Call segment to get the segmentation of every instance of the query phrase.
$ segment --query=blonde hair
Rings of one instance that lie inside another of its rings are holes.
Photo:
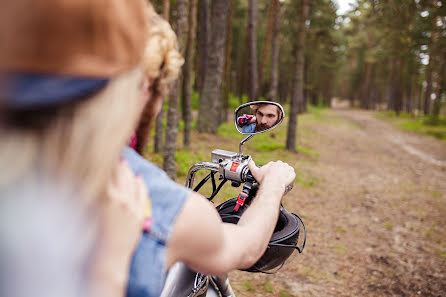
[[[148,30],[146,46],[142,64],[145,72],[149,79],[157,80],[155,90],[157,95],[164,96],[169,92],[171,85],[177,78],[184,62],[183,58],[178,50],[177,38],[169,23],[156,13],[151,5],[149,5],[148,12]]]
[[[85,198],[84,203],[98,202],[114,167],[117,163],[121,152],[135,126],[142,104],[140,87],[142,75],[141,67],[112,79],[103,90],[89,98],[85,98],[69,104],[65,104],[55,107],[47,125],[40,129],[29,127],[25,129],[20,129],[13,127],[4,127],[0,131],[2,142],[0,149],[0,165],[8,170],[1,170],[0,181],[0,189],[12,183],[19,182],[31,172],[40,172],[70,181],[72,186],[76,187],[81,197]]]
[[[184,60],[178,49],[177,38],[169,23],[156,13],[151,5],[148,6],[148,16],[147,39],[145,51],[142,63],[145,74],[150,81],[150,91],[151,101],[144,107],[136,133],[137,137],[137,146],[136,150],[142,155],[148,141],[150,134],[150,124],[155,115],[156,110],[153,110],[163,97],[167,95],[173,83],[178,77]]]

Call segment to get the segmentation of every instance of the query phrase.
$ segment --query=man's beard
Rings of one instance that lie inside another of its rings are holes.
[[[255,132],[256,131],[262,131],[267,129],[270,127],[266,124],[259,124],[257,125],[256,126]]]

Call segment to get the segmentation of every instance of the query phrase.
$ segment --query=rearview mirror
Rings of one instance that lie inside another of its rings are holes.
[[[275,127],[281,123],[285,114],[282,106],[276,102],[268,101],[257,101],[244,104],[238,107],[235,111],[235,125],[239,133],[246,135],[253,135],[265,132]]]

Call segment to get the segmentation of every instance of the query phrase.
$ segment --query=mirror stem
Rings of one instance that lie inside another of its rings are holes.
[[[244,143],[245,143],[255,135],[249,135],[249,136],[242,140],[239,145],[239,152],[238,157],[242,157],[243,155],[243,147]]]

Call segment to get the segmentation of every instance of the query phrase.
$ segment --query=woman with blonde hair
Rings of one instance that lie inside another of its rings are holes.
[[[213,205],[200,195],[175,183],[160,169],[150,163],[130,148],[122,149],[135,129],[142,110],[148,122],[159,111],[161,95],[177,74],[181,63],[171,29],[164,21],[149,12],[149,31],[153,29],[148,42],[146,34],[147,17],[146,2],[141,0],[50,0],[44,1],[17,0],[6,2],[0,11],[0,76],[0,133],[1,137],[0,162],[4,170],[0,179],[1,211],[19,208],[21,199],[30,207],[49,201],[41,216],[46,221],[28,246],[28,222],[37,227],[42,222],[33,220],[33,213],[27,209],[23,213],[31,216],[8,216],[6,221],[0,220],[0,262],[10,264],[0,267],[0,283],[12,284],[0,287],[1,296],[28,297],[39,288],[39,293],[48,296],[80,296],[86,286],[92,296],[122,296],[128,275],[127,296],[158,296],[161,292],[167,271],[175,262],[182,261],[197,271],[216,275],[253,265],[265,251],[279,214],[279,207],[285,188],[295,178],[294,169],[282,162],[272,162],[258,169],[252,161],[249,169],[260,184],[258,194],[237,225],[223,223]],[[43,252],[28,258],[27,246]],[[79,226],[72,233],[64,232],[67,226]],[[27,268],[34,267],[33,257],[44,270]],[[10,226],[20,227],[11,232],[2,232]],[[61,240],[65,243],[58,247],[50,244]],[[148,195],[141,180],[133,174],[140,175],[147,187]],[[83,278],[82,273],[87,266],[89,275]],[[55,225],[61,228],[54,231],[46,227]],[[156,38],[164,35],[168,39],[160,38],[158,50]],[[168,49],[159,56],[164,43]],[[132,257],[132,251],[139,238],[140,240]],[[30,289],[15,294],[28,285]],[[145,47],[148,52],[142,64]],[[46,284],[46,290],[41,290],[41,284]],[[142,225],[144,208],[146,217]],[[69,238],[56,238],[61,234]],[[86,246],[82,254],[79,247]],[[120,154],[124,160],[119,162]]]
[[[196,271],[216,275],[223,274],[238,268],[246,268],[254,264],[264,252],[277,220],[280,202],[286,185],[290,184],[295,177],[294,169],[282,162],[272,162],[258,169],[252,161],[249,165],[251,171],[261,185],[257,196],[237,225],[223,223],[213,205],[201,195],[175,183],[160,169],[146,160],[132,149],[127,148],[123,155],[135,173],[141,174],[148,188],[151,205],[151,218],[145,221],[144,232],[133,256],[127,290],[127,297],[142,297],[159,296],[163,288],[167,272],[175,262],[183,262]],[[137,151],[142,154],[146,145],[151,121],[161,109],[160,103],[171,83],[177,76],[183,61],[177,50],[175,35],[169,25],[150,8],[149,17],[149,36],[143,63],[149,82],[148,102],[144,109],[137,131]]]
[[[160,111],[163,99],[168,93],[172,84],[177,78],[184,62],[183,58],[177,49],[177,40],[175,35],[168,22],[156,13],[150,4],[147,11],[148,17],[148,24],[147,29],[148,35],[142,64],[145,74],[149,80],[149,84],[150,104],[146,104],[143,110],[136,132],[136,143],[134,147],[137,152],[142,155],[147,145],[150,136],[151,120]]]
[[[142,0],[123,1],[115,0],[55,0],[43,1],[18,0],[4,2],[0,11],[0,149],[0,264],[0,296],[30,296],[37,291],[44,296],[122,296],[126,287],[131,256],[140,236],[147,196],[146,188],[141,178],[135,177],[124,161],[119,162],[122,149],[135,127],[143,105],[148,82],[140,65],[145,45],[146,3]]]

